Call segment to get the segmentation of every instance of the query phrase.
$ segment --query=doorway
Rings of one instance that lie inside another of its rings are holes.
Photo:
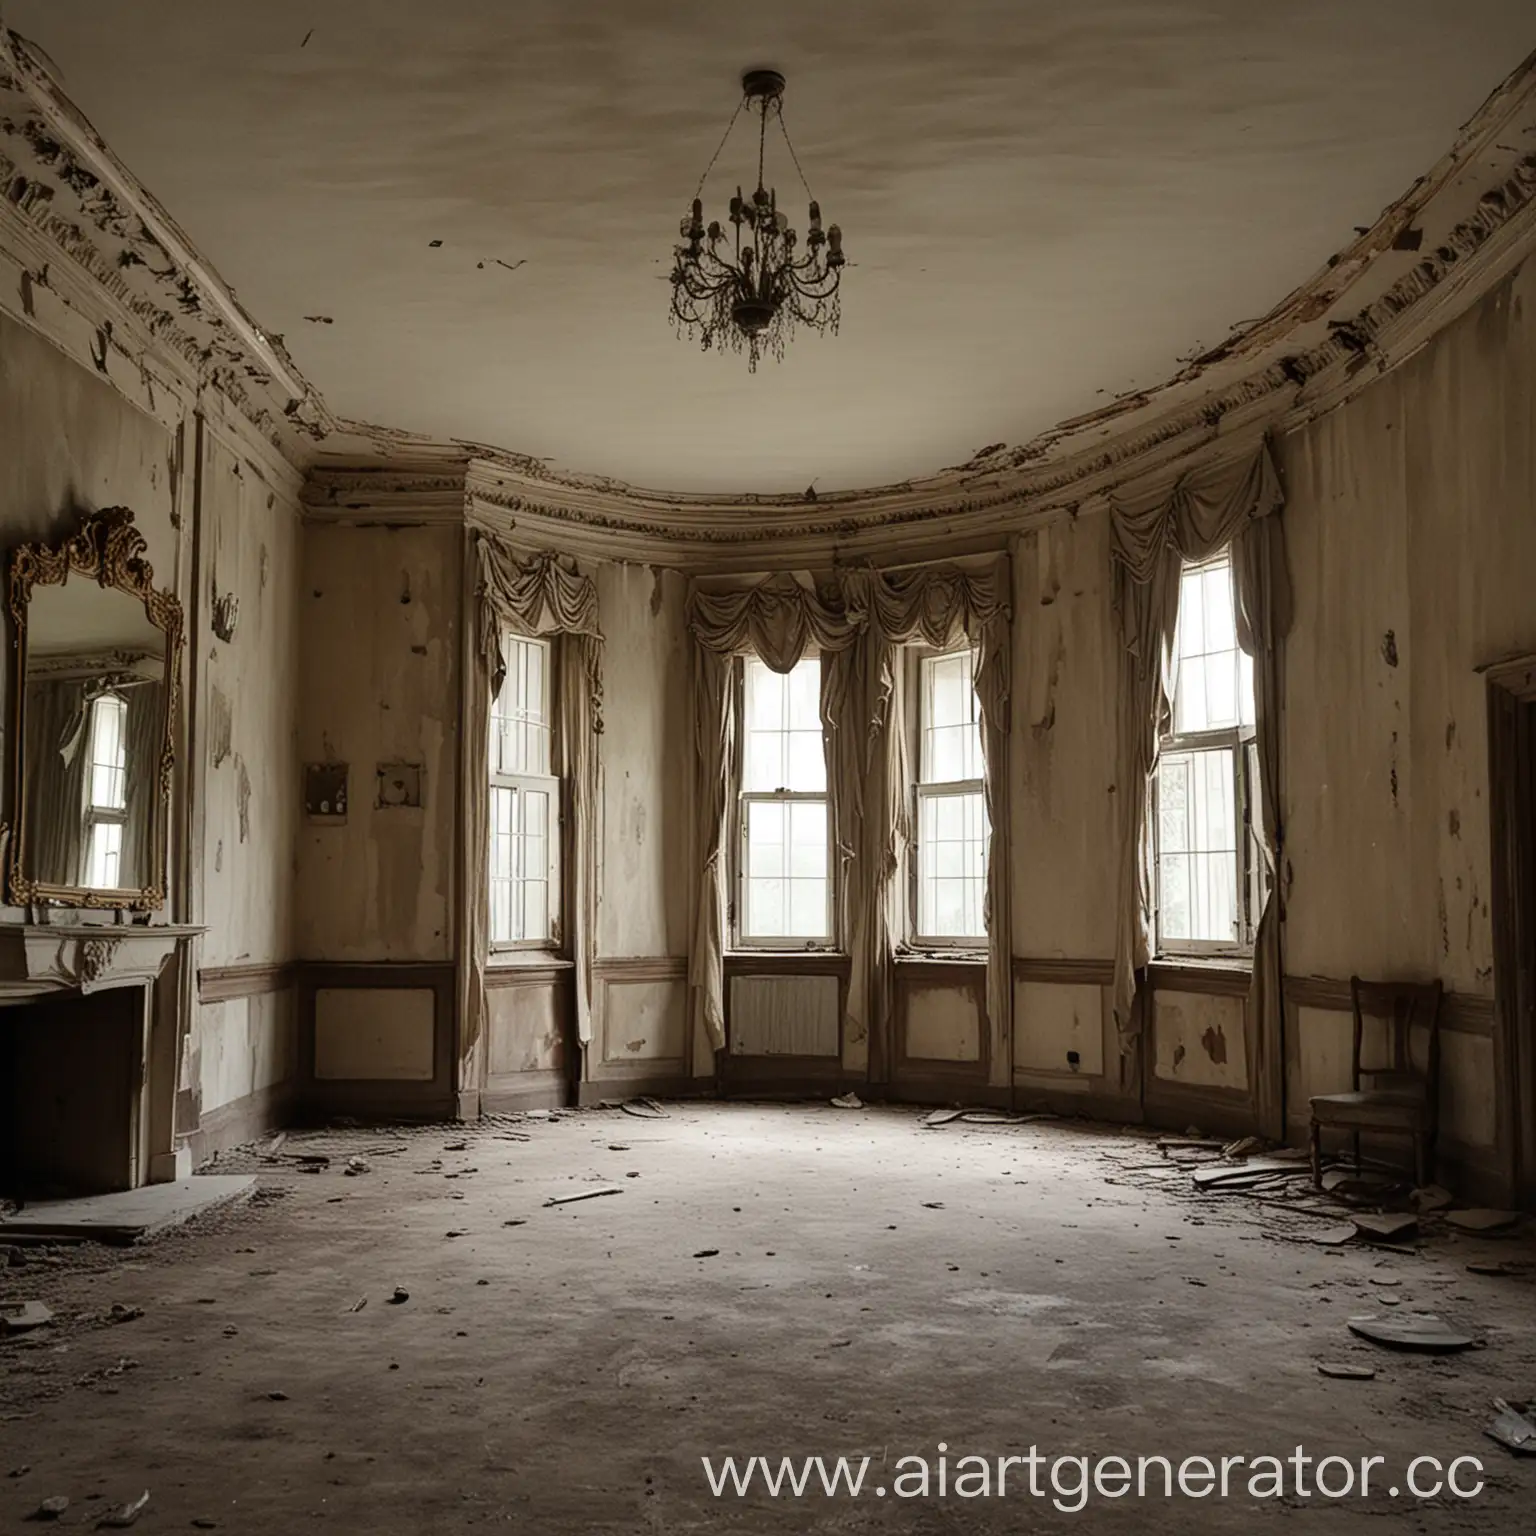
[[[1496,1019],[1502,1092],[1500,1106],[1508,1183],[1513,1202],[1536,1208],[1536,655],[1488,668],[1490,800]]]

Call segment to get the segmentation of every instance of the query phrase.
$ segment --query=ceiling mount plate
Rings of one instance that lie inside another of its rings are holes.
[[[748,98],[774,98],[782,96],[786,83],[784,75],[779,71],[771,69],[754,69],[744,72],[742,78],[743,91]]]

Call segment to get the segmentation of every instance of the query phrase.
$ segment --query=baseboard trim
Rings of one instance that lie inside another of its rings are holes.
[[[569,1084],[565,1073],[559,1069],[500,1075],[490,1078],[478,1094],[477,1115],[512,1113],[529,1109],[552,1109],[565,1107],[569,1098]]]
[[[605,1102],[621,1102],[626,1099],[645,1097],[663,1100],[701,1099],[715,1096],[714,1078],[677,1076],[648,1078],[641,1076],[614,1078],[595,1078],[581,1083],[578,1088],[577,1103],[580,1107],[596,1107]]]
[[[197,1129],[183,1139],[195,1168],[231,1148],[246,1144],[293,1124],[298,1100],[296,1084],[290,1080],[254,1092],[203,1114]]]

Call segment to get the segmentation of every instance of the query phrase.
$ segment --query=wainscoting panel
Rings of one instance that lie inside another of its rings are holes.
[[[301,1090],[306,1111],[313,1114],[340,1112],[366,1115],[416,1117],[452,1114],[452,1060],[454,1029],[454,966],[436,963],[333,964],[307,962],[300,971],[300,1040]]]
[[[686,959],[678,956],[599,958],[594,967],[593,1002],[593,1037],[579,1094],[583,1103],[642,1093],[663,1097],[698,1092],[699,1085],[690,1078],[687,1058],[689,1006]]]

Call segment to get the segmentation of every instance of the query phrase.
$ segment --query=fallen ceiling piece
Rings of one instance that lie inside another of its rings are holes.
[[[833,1107],[844,1109],[861,1109],[865,1106],[856,1093],[850,1092],[835,1097],[830,1101]]]
[[[550,1196],[544,1203],[545,1207],[558,1206],[604,1196],[616,1195],[623,1192],[621,1187],[605,1186],[564,1195]]]
[[[957,1121],[964,1112],[962,1109],[939,1109],[931,1112],[921,1120],[922,1126],[932,1128],[938,1127]]]
[[[1510,1230],[1521,1222],[1522,1217],[1520,1212],[1483,1209],[1461,1210],[1446,1213],[1446,1221],[1460,1230],[1468,1232],[1486,1234],[1502,1233]]]
[[[1502,1399],[1494,1399],[1494,1405],[1497,1416],[1484,1433],[1516,1454],[1522,1456],[1536,1456],[1536,1424],[1526,1414],[1519,1411]]]
[[[1363,1237],[1373,1241],[1398,1242],[1416,1235],[1418,1230],[1417,1216],[1407,1213],[1387,1213],[1379,1214],[1363,1213],[1353,1218],[1354,1226]]]
[[[620,1106],[622,1111],[635,1117],[655,1119],[668,1117],[667,1113],[657,1101],[651,1098],[642,1096],[626,1100]]]
[[[1387,1347],[1413,1352],[1437,1354],[1455,1353],[1475,1347],[1476,1341],[1472,1336],[1449,1327],[1437,1317],[1427,1314],[1400,1314],[1389,1317],[1365,1316],[1348,1319],[1348,1328],[1358,1336]]]
[[[1411,1200],[1422,1215],[1442,1210],[1452,1204],[1454,1198],[1449,1191],[1438,1185],[1431,1185],[1412,1191]]]
[[[1373,1368],[1343,1362],[1319,1362],[1317,1368],[1320,1374],[1336,1379],[1357,1380],[1369,1380],[1375,1378],[1376,1372]]]
[[[1473,1262],[1466,1265],[1467,1271],[1474,1274],[1497,1277],[1518,1277],[1530,1272],[1531,1266],[1525,1262],[1501,1260],[1493,1262]]]
[[[1265,1158],[1252,1160],[1238,1165],[1220,1165],[1198,1168],[1192,1175],[1196,1187],[1205,1190],[1240,1190],[1285,1179],[1307,1175],[1308,1169],[1289,1160]]]
[[[257,1183],[255,1175],[196,1175],[176,1181],[143,1186],[138,1189],[77,1198],[34,1203],[0,1220],[0,1239],[13,1233],[91,1239],[108,1243],[131,1243],[184,1223],[201,1213],[251,1196]]]
[[[1357,1236],[1357,1228],[1352,1224],[1329,1227],[1310,1234],[1310,1240],[1316,1244],[1328,1246],[1338,1246],[1351,1241]]]
[[[0,1304],[0,1336],[24,1332],[47,1325],[53,1318],[52,1310],[40,1301],[30,1300],[21,1302]]]

